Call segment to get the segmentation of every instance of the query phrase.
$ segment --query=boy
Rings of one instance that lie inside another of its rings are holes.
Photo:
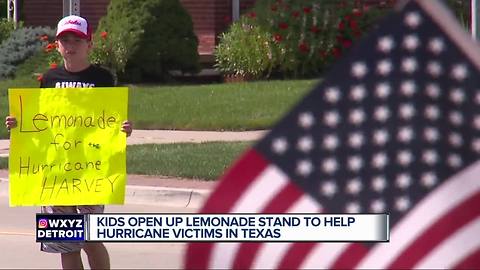
[[[71,15],[60,20],[57,27],[56,40],[58,50],[64,61],[64,65],[50,70],[44,75],[40,85],[41,88],[95,87],[109,87],[114,86],[114,79],[110,72],[100,67],[91,65],[88,59],[88,54],[92,47],[91,32],[87,21],[82,17]],[[89,264],[92,269],[106,269],[110,268],[109,255],[103,243],[95,242],[90,243],[42,243],[41,250],[47,252],[61,253],[61,260],[63,269],[82,269],[83,265],[80,252],[83,247],[88,257]],[[91,205],[89,206],[42,206],[42,213],[103,213],[104,209],[104,205]],[[129,121],[122,122],[122,130],[129,137],[133,128]],[[5,123],[8,129],[16,127],[16,118],[8,115]]]

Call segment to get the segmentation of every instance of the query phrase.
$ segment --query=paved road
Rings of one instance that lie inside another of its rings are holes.
[[[18,207],[12,208],[8,207],[8,200],[6,196],[0,196],[0,245],[1,249],[0,256],[0,268],[9,269],[23,269],[27,268],[44,269],[57,269],[61,267],[60,264],[59,256],[55,254],[47,254],[39,251],[39,244],[35,242],[35,214],[39,209],[36,207]],[[112,269],[126,268],[127,269],[147,269],[149,268],[178,269],[182,267],[183,254],[185,247],[185,243],[106,243],[111,259],[111,265]],[[123,206],[111,206],[107,207],[106,212],[143,213],[173,213],[194,212],[198,209],[145,205],[125,205]],[[88,268],[87,260],[84,256],[84,265]]]

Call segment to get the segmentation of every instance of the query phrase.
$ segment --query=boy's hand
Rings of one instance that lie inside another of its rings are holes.
[[[7,116],[6,119],[5,124],[7,129],[15,128],[17,124],[16,118],[12,116]]]
[[[132,123],[129,121],[127,120],[122,123],[122,127],[121,131],[122,131],[126,133],[127,137],[131,135],[133,127],[132,129]]]

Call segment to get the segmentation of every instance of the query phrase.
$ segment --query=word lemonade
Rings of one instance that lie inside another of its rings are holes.
[[[41,94],[35,97],[24,92],[17,95],[15,101],[10,94],[10,105],[18,106],[18,128],[12,130],[12,145],[17,137],[21,143],[21,148],[16,158],[11,157],[10,166],[14,179],[24,182],[29,181],[34,187],[30,194],[37,197],[36,201],[31,201],[33,205],[53,203],[57,205],[92,204],[115,202],[107,199],[117,192],[115,187],[120,184],[117,182],[123,178],[123,189],[120,193],[121,200],[116,202],[123,202],[125,175],[125,135],[120,132],[122,119],[126,119],[126,107],[123,113],[118,113],[119,109],[111,108],[98,101],[118,99],[114,97],[97,99],[98,92],[91,89],[83,89],[90,90],[85,96],[90,96],[91,102],[80,102],[82,106],[74,106],[76,95],[66,95],[67,101],[59,99],[55,107],[51,106],[38,106],[42,99]],[[80,91],[76,89],[70,92]]]

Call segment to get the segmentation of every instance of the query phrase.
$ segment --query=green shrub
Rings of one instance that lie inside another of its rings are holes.
[[[7,0],[0,0],[0,18],[7,18]]]
[[[189,15],[178,0],[147,0],[143,1],[129,0],[116,0],[110,2],[106,16],[101,19],[95,37],[96,45],[92,55],[92,62],[107,66],[121,78],[136,81],[145,77],[166,78],[171,70],[179,70],[183,72],[195,72],[199,70],[197,46],[198,41],[193,31],[193,24]]]
[[[378,20],[380,17],[384,16],[386,10],[377,8],[372,8],[367,11],[355,10],[350,9],[340,17],[340,19],[336,28],[336,37],[333,46],[326,54],[327,63],[330,63],[350,49],[353,43],[365,33],[367,33]]]
[[[268,75],[274,65],[273,60],[274,49],[270,41],[272,35],[253,23],[250,18],[242,17],[242,19],[232,24],[228,32],[222,34],[219,43],[215,49],[215,58],[216,62],[215,67],[223,73],[230,75],[238,75],[254,79],[258,78],[263,75]]]
[[[49,55],[43,51],[39,51],[27,59],[21,64],[16,67],[15,76],[17,78],[33,78],[38,80],[40,76],[46,72],[50,68],[49,64]]]
[[[28,27],[26,28],[20,28],[12,32],[9,38],[0,44],[0,79],[14,76],[17,66],[36,53],[42,50],[42,49],[46,42],[42,40],[42,36],[54,36],[56,31],[48,27]]]
[[[354,41],[360,37],[372,27],[375,22],[389,10],[391,3],[387,3],[383,6],[374,6],[367,9],[358,1],[316,0],[263,0],[257,1],[253,10],[246,14],[225,33],[220,38],[220,43],[216,50],[216,65],[219,70],[225,73],[251,73],[256,76],[269,76],[271,72],[287,77],[307,77],[319,75],[337,58],[351,47]]]
[[[380,16],[381,16],[389,9],[376,7],[365,9],[355,1],[348,1],[326,0],[321,1],[313,0],[264,0],[257,2],[252,12],[245,15],[254,19],[258,25],[265,29],[272,35],[271,43],[279,47],[280,54],[274,55],[278,64],[277,70],[286,75],[306,77],[319,74],[352,45],[352,43],[370,29]]]
[[[9,22],[7,19],[3,18],[1,19],[0,20],[0,43],[7,39],[13,31],[14,29],[14,24],[13,22]]]

